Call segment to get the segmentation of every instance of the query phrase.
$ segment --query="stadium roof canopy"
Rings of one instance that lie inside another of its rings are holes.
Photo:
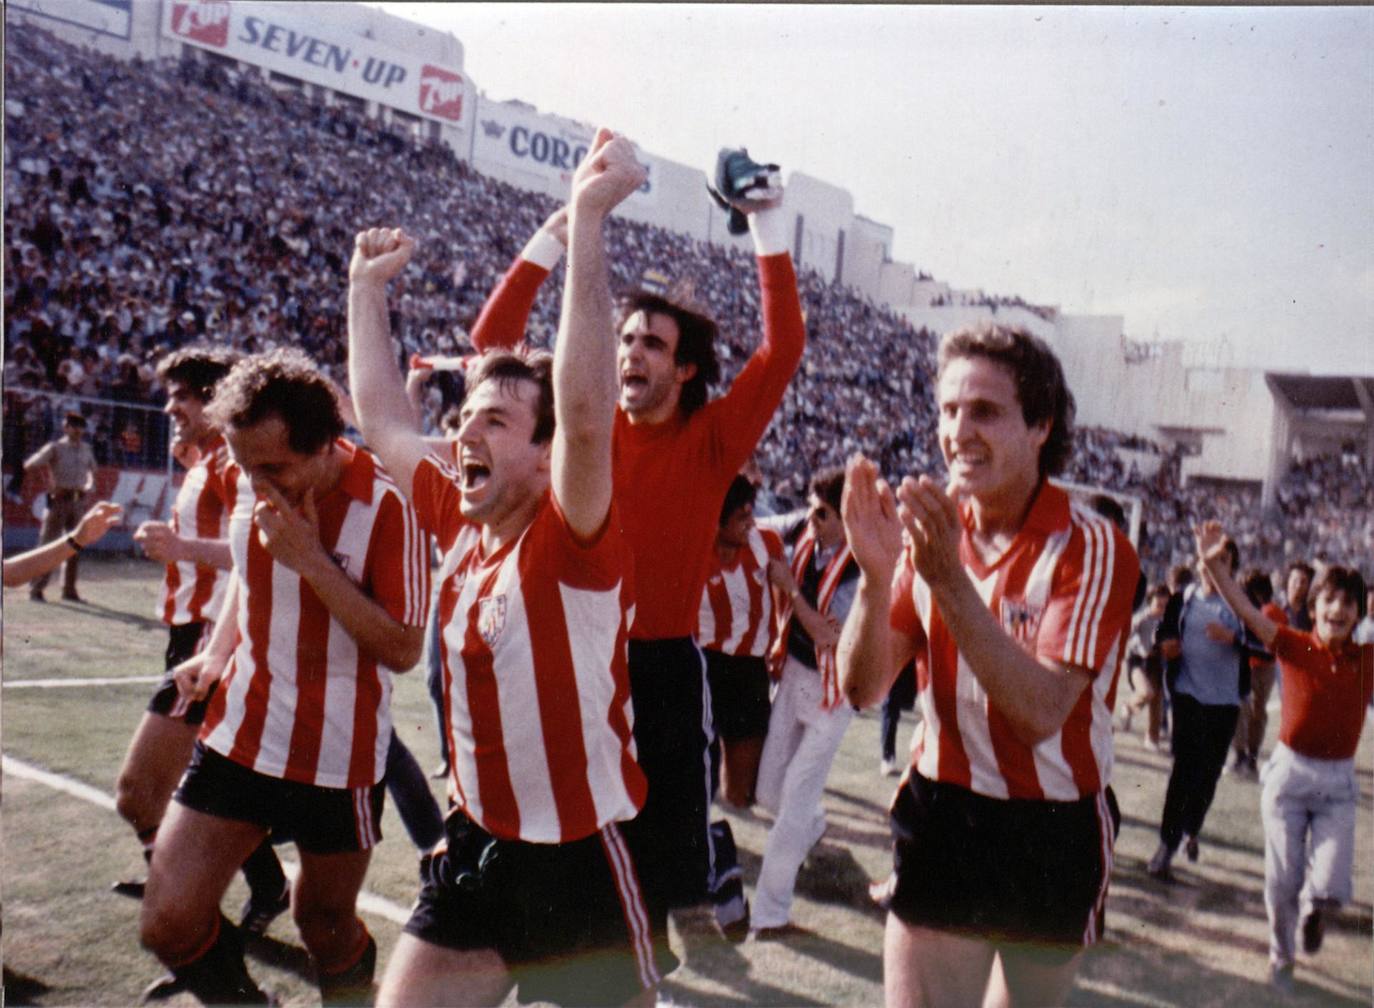
[[[1374,413],[1374,377],[1296,374],[1268,372],[1265,378],[1271,390],[1293,408],[1299,410],[1329,410]]]

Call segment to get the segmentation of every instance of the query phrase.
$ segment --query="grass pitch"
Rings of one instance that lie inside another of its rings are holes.
[[[1256,782],[1224,776],[1201,840],[1203,856],[1195,866],[1181,860],[1173,886],[1148,879],[1143,868],[1153,848],[1169,762],[1132,736],[1118,735],[1115,785],[1123,813],[1103,944],[1087,954],[1069,1004],[1122,1006],[1227,1006],[1279,1004],[1266,985],[1266,927],[1262,894],[1262,842]],[[707,908],[676,915],[672,943],[685,965],[665,984],[664,995],[680,1005],[874,1005],[882,1003],[882,916],[868,901],[865,886],[891,866],[885,812],[894,781],[877,776],[877,715],[868,711],[853,722],[825,791],[830,830],[800,872],[793,920],[811,933],[779,942],[728,945],[717,936]],[[160,968],[136,943],[138,904],[108,891],[112,880],[143,867],[134,835],[110,808],[26,777],[13,766],[4,779],[3,857],[5,1004],[129,1005]],[[56,773],[107,795],[152,687],[146,683],[35,688],[23,683],[43,679],[131,678],[160,673],[166,630],[151,615],[160,572],[149,562],[83,560],[81,591],[89,604],[31,603],[24,589],[4,591],[3,743],[6,757]],[[1374,896],[1373,730],[1367,730],[1361,747],[1355,900],[1332,925],[1320,955],[1298,959],[1297,1004],[1369,1005],[1374,998],[1370,897]],[[366,884],[389,914],[363,911],[385,962],[400,929],[389,917],[403,916],[415,894],[416,854],[390,804]],[[252,973],[288,1006],[319,1003],[294,924],[284,917],[249,952]],[[421,671],[397,678],[394,715],[398,729],[426,769],[437,761],[433,722]],[[756,878],[768,822],[751,815],[731,815],[747,882]],[[245,893],[237,881],[225,900],[226,912],[235,917]],[[907,718],[899,744],[910,736]],[[172,1005],[196,1003],[184,995]]]

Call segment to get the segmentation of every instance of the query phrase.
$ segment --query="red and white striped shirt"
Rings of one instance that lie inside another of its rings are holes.
[[[914,639],[927,658],[925,670],[918,664],[918,689],[923,716],[913,740],[913,764],[922,775],[993,797],[1069,801],[1101,791],[1110,780],[1113,755],[1111,717],[1119,665],[1129,631],[1132,599],[1140,567],[1130,541],[1107,519],[1070,500],[1064,491],[1044,482],[1024,524],[1002,557],[988,567],[980,561],[965,531],[960,548],[964,569],[1006,632],[1038,659],[1087,669],[1093,677],[1058,733],[1032,747],[1016,739],[1005,716],[994,706],[960,654],[924,580],[916,575],[908,555],[894,583],[890,625]]]
[[[450,796],[465,813],[495,837],[542,843],[565,843],[591,835],[610,822],[632,819],[643,805],[648,786],[635,758],[627,664],[628,627],[633,613],[633,564],[613,507],[599,536],[583,542],[572,532],[551,493],[546,495],[530,525],[517,538],[489,556],[483,554],[479,526],[466,522],[460,514],[459,473],[433,454],[416,467],[413,495],[422,524],[436,535],[442,555],[438,615],[443,640],[442,675],[451,758]]]
[[[238,643],[206,717],[201,737],[209,748],[261,774],[323,787],[366,788],[382,779],[391,733],[391,672],[361,649],[307,582],[287,566],[277,563],[260,541],[251,516],[256,498],[239,466],[230,461],[222,479],[226,502],[232,502],[229,534],[238,588]],[[429,590],[428,542],[409,503],[372,454],[341,439],[334,444],[346,461],[340,483],[316,503],[322,544],[353,582],[395,619],[412,627],[425,625]]]
[[[764,657],[767,653],[774,627],[774,604],[767,573],[767,563],[770,558],[782,558],[784,554],[781,538],[770,529],[755,528],[750,531],[746,545],[736,550],[736,556],[730,564],[723,564],[717,548],[712,549],[712,563],[702,596],[698,620],[697,639],[702,648],[734,656]]]
[[[202,447],[199,460],[188,470],[177,493],[171,512],[170,525],[173,531],[193,538],[218,540],[226,537],[228,512],[218,488],[228,457],[222,436],[216,433],[211,441]],[[228,580],[228,572],[209,565],[180,561],[167,564],[157,604],[157,613],[164,623],[172,625],[214,621],[218,614]]]

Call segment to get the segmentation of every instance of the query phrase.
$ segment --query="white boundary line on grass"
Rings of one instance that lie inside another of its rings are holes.
[[[52,688],[119,685],[126,684],[149,684],[163,681],[164,676],[131,676],[129,677],[60,678],[8,680],[3,683],[4,688]]]
[[[66,776],[49,771],[6,755],[0,758],[0,768],[5,774],[32,781],[113,812],[117,809],[113,797],[95,788]],[[359,909],[403,926],[410,917],[410,910],[379,895],[364,890],[358,894]],[[291,878],[295,878],[300,867],[297,862],[282,858],[284,872]]]

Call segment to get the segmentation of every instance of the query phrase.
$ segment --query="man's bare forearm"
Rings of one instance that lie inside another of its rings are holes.
[[[367,595],[332,561],[322,556],[319,560],[308,565],[300,574],[311,586],[334,618],[349,634],[362,652],[394,671],[403,672],[409,670],[419,659],[423,643],[424,627],[411,627],[395,619],[376,601]]]
[[[889,622],[889,577],[886,581],[861,573],[855,598],[841,633],[837,649],[837,662],[841,689],[849,703],[857,707],[868,707],[882,700],[901,665],[894,665],[894,653],[898,643]]]
[[[932,595],[964,661],[988,695],[988,699],[1008,721],[1019,740],[1032,746],[1055,734],[1062,727],[1089,678],[1084,672],[1070,668],[1051,668],[1038,661],[1007,634],[966,576],[961,576],[937,587],[932,584]]]

